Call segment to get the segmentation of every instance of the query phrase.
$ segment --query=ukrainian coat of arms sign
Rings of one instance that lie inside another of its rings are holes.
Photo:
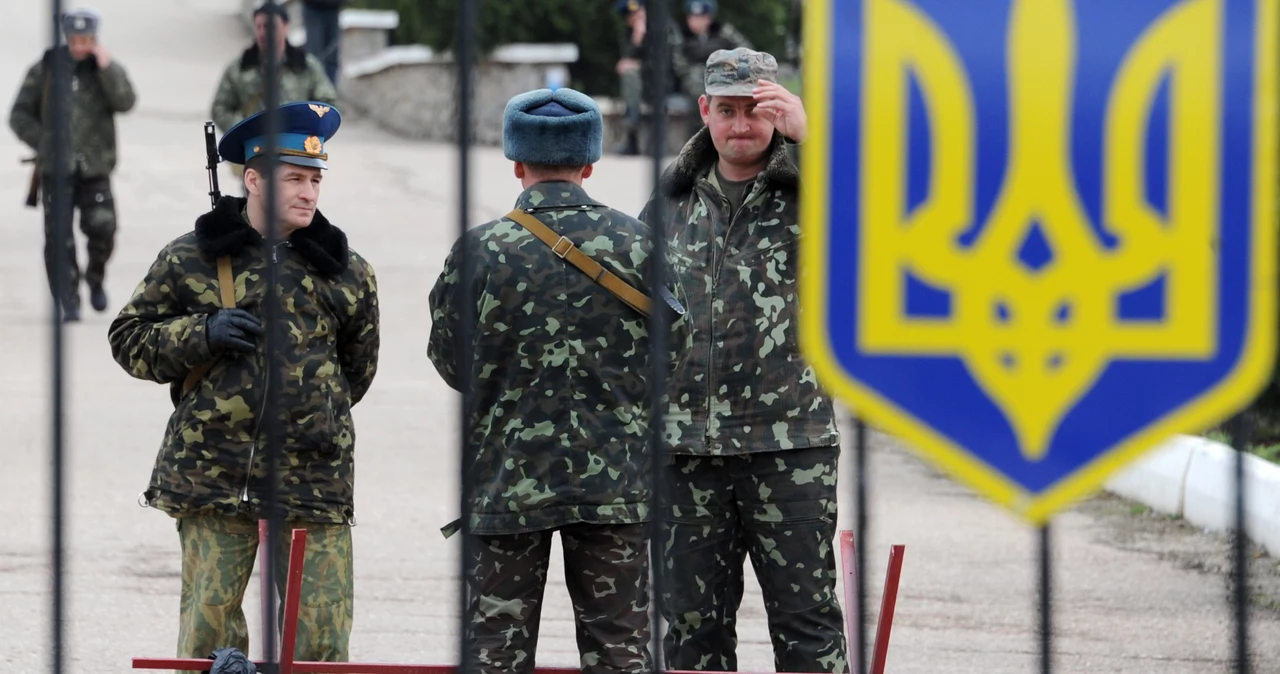
[[[802,343],[821,380],[870,422],[900,437],[951,474],[1036,523],[1101,485],[1109,474],[1175,432],[1200,430],[1245,407],[1271,375],[1275,337],[1277,35],[1280,0],[824,0],[806,3],[805,97],[813,133],[803,152]]]

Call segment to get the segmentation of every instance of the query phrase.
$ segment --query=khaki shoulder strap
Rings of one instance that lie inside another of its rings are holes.
[[[650,298],[609,271],[579,249],[568,239],[557,234],[538,219],[525,211],[516,209],[505,216],[519,224],[552,249],[556,255],[573,265],[628,305],[647,317],[651,316],[651,308],[652,302]]]
[[[229,256],[225,256],[217,258],[218,282],[221,308],[232,308],[236,306],[234,277]],[[183,384],[183,396],[187,395],[208,372],[213,367],[213,360],[200,365],[190,371]]]

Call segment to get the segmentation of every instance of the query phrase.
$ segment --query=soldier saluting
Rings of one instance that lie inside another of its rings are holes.
[[[705,93],[698,102],[705,126],[685,147],[663,176],[641,219],[647,221],[661,212],[670,230],[675,272],[687,290],[696,346],[669,388],[666,434],[671,453],[665,476],[671,496],[662,555],[667,566],[662,606],[669,625],[665,641],[666,663],[671,669],[737,670],[735,618],[743,594],[743,564],[749,555],[762,589],[778,672],[845,672],[847,662],[841,612],[835,590],[834,540],[837,508],[836,486],[839,437],[832,404],[799,350],[798,280],[800,176],[788,146],[806,138],[807,120],[801,100],[776,83],[777,63],[772,55],[747,49],[714,52],[705,63]]]
[[[200,658],[229,645],[248,652],[248,637],[241,601],[254,564],[268,468],[262,451],[267,372],[259,310],[268,294],[268,265],[275,265],[282,324],[277,326],[284,369],[279,418],[283,432],[278,505],[289,527],[308,530],[297,653],[300,660],[346,661],[353,616],[352,523],[354,515],[354,427],[350,409],[366,394],[376,373],[380,334],[375,276],[372,267],[348,245],[346,235],[323,216],[317,206],[328,155],[324,147],[340,126],[339,111],[321,103],[303,102],[280,106],[280,130],[274,142],[264,135],[264,114],[254,115],[225,133],[217,148],[225,161],[244,165],[245,198],[221,197],[211,211],[197,218],[194,229],[164,247],[130,300],[110,327],[109,340],[114,358],[131,376],[170,385],[174,406],[145,496],[147,504],[176,518],[182,554],[182,589],[178,657]],[[275,187],[281,242],[271,249],[266,239],[266,154],[274,144],[279,150]],[[282,593],[287,569],[281,563],[275,580]],[[287,558],[287,536],[281,536],[280,559]]]
[[[105,311],[109,302],[104,287],[105,269],[114,249],[117,220],[110,178],[117,162],[115,115],[132,110],[137,99],[124,68],[97,39],[102,17],[92,9],[79,9],[63,16],[61,24],[67,45],[46,51],[42,59],[30,67],[12,107],[8,124],[21,141],[38,152],[27,205],[33,206],[43,191],[45,235],[44,258],[51,291],[57,294],[59,284],[55,283],[55,256],[62,255],[66,260],[65,293],[59,300],[64,322],[80,320],[80,271],[71,219],[76,208],[80,213],[80,227],[87,238],[88,258],[83,277],[89,287],[91,303],[95,311]],[[70,60],[69,116],[70,122],[70,162],[58,168],[52,164],[53,120],[49,113],[54,59]],[[53,223],[54,180],[67,182],[73,208],[66,209],[66,221]],[[55,232],[61,230],[66,248],[55,251]]]

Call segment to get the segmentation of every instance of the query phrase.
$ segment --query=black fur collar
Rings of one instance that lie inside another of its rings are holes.
[[[244,198],[224,196],[219,201],[215,209],[199,217],[194,225],[198,246],[203,253],[211,257],[233,255],[246,246],[260,242],[263,237],[241,217],[246,202]],[[317,210],[310,226],[296,231],[289,237],[289,243],[323,274],[330,276],[340,276],[347,268],[349,261],[349,250],[345,234],[330,222]]]
[[[690,192],[700,179],[708,173],[718,159],[718,154],[714,146],[708,129],[704,127],[688,141],[675,161],[663,174],[661,184],[663,195],[674,197]],[[775,131],[769,150],[769,159],[761,175],[771,184],[780,184],[795,188],[799,183],[799,171],[788,153],[783,136]]]
[[[302,72],[306,70],[307,64],[305,51],[286,43],[284,57],[282,62],[284,66],[296,72]],[[261,62],[261,57],[259,47],[255,44],[244,51],[240,61],[240,67],[241,71],[257,69]]]

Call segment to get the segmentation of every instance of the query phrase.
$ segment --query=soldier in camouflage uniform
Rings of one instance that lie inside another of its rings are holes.
[[[75,208],[80,210],[80,227],[87,238],[88,259],[84,272],[94,310],[105,311],[109,302],[103,286],[106,265],[114,249],[117,220],[110,180],[117,160],[115,115],[131,110],[137,101],[126,71],[97,39],[101,18],[95,11],[82,9],[63,16],[62,27],[68,45],[46,52],[41,60],[30,67],[13,105],[8,122],[17,137],[36,151],[44,209],[45,240],[44,255],[49,285],[56,297],[55,256],[60,254],[67,260],[64,295],[59,298],[64,320],[75,321],[80,319],[80,271],[72,222]],[[68,59],[70,63],[70,164],[56,168],[52,161],[52,121],[49,117],[53,58]],[[63,222],[53,222],[54,180],[66,181],[72,203]],[[66,246],[55,251],[55,232],[60,230]]]
[[[276,22],[276,54],[280,87],[277,102],[281,104],[302,101],[317,101],[331,106],[336,104],[337,93],[320,60],[303,50],[288,44],[287,37],[289,16],[282,4],[268,3],[260,6],[253,12],[255,43],[227,66],[219,82],[211,109],[211,117],[217,127],[225,132],[249,116],[261,111],[265,108],[264,75],[268,20]],[[241,167],[233,166],[233,173],[238,177],[242,175]]]
[[[672,60],[682,91],[696,102],[704,93],[705,64],[710,55],[717,51],[751,47],[749,40],[730,24],[722,22],[716,19],[717,3],[713,0],[685,0],[686,22],[681,28],[680,41],[672,53]]]
[[[706,126],[690,141],[667,171],[641,217],[647,223],[660,212],[669,230],[676,273],[687,291],[696,347],[669,389],[671,401],[665,432],[672,454],[666,474],[670,507],[663,527],[665,587],[661,606],[669,625],[664,644],[668,668],[684,670],[737,670],[735,616],[743,594],[743,562],[749,555],[764,594],[777,671],[844,672],[847,665],[833,549],[837,509],[836,481],[839,438],[832,404],[801,355],[798,340],[799,175],[788,146],[805,138],[807,122],[801,101],[776,83],[776,61],[768,54],[742,49],[713,53],[706,65],[706,94],[698,102]]]
[[[276,327],[284,372],[279,417],[282,434],[279,504],[288,527],[308,530],[295,657],[302,660],[346,661],[353,614],[352,546],[354,429],[350,410],[366,394],[375,375],[379,345],[378,306],[374,272],[368,263],[348,247],[346,236],[317,210],[325,143],[339,127],[339,111],[314,102],[281,106],[280,161],[275,184],[282,242],[270,250],[265,239],[264,169],[262,115],[252,116],[223,136],[218,151],[226,161],[244,164],[247,199],[223,196],[212,211],[197,218],[194,230],[167,244],[109,330],[113,357],[131,376],[169,385],[174,406],[145,497],[147,504],[176,518],[182,552],[182,583],[178,656],[201,658],[226,645],[248,652],[248,636],[241,601],[254,564],[266,482],[264,410],[268,383],[261,316],[269,265],[276,266],[282,316]],[[218,266],[223,258],[229,262],[236,307],[223,306]],[[276,582],[283,593],[288,541],[281,537]]]
[[[513,219],[515,213],[475,228],[455,244],[429,297],[433,322],[428,355],[448,385],[461,391],[469,376],[473,383],[466,428],[471,502],[464,519],[473,546],[469,579],[471,653],[483,672],[532,672],[553,531],[560,531],[583,671],[589,674],[649,671],[648,521],[652,465],[647,447],[649,342],[646,318],[560,256],[570,252],[558,242],[556,250]],[[594,101],[574,90],[541,90],[516,96],[507,105],[503,131],[505,154],[525,188],[515,205],[634,288],[652,297],[645,275],[652,239],[641,222],[591,199],[581,185],[601,155],[602,121]],[[675,317],[672,341],[683,352],[688,334],[683,318]],[[474,302],[474,323],[463,327],[462,306],[469,296]],[[461,265],[464,248],[474,262],[474,277],[463,279]],[[462,353],[471,352],[471,372],[463,371]]]
[[[652,70],[647,54],[654,42],[647,32],[647,15],[643,0],[619,0],[615,8],[625,18],[619,39],[621,57],[616,66],[619,77],[620,93],[626,107],[624,137],[616,152],[626,155],[635,155],[639,153],[639,129],[642,119],[641,102],[651,105],[665,98],[652,92]],[[669,44],[676,45],[678,40],[678,29],[672,21],[666,35]]]

